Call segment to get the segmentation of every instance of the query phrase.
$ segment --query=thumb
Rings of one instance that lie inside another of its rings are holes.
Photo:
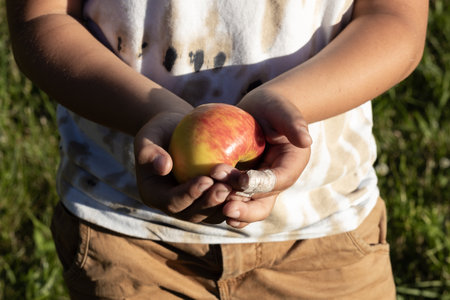
[[[173,163],[171,158],[169,154],[161,147],[149,141],[144,142],[145,145],[141,145],[135,146],[135,150],[136,168],[143,168],[146,172],[144,173],[155,175],[163,176],[169,174],[172,168]]]
[[[295,146],[301,148],[307,148],[312,144],[312,140],[308,130],[308,124],[298,108],[292,103],[278,94],[274,93],[269,90],[261,89],[251,92],[240,101],[239,106],[255,117],[263,129],[268,142],[274,144],[286,143],[288,141]]]
[[[274,101],[270,104],[272,107],[265,110],[265,121],[261,124],[264,129],[267,138],[270,143],[278,143],[283,142],[283,139],[287,138],[290,143],[300,148],[308,148],[313,142],[308,130],[308,125],[301,113],[293,104],[288,101]]]
[[[136,135],[134,141],[134,146],[136,165],[141,167],[145,166],[146,171],[150,172],[154,175],[166,175],[171,171],[173,163],[169,153],[163,148],[167,148],[170,140],[171,135],[179,120],[182,116],[175,114],[156,115],[140,129]]]

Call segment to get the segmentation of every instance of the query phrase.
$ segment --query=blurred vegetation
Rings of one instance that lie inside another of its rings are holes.
[[[398,299],[450,299],[450,191],[449,186],[450,150],[450,111],[448,106],[450,93],[450,8],[447,0],[430,2],[429,30],[424,57],[416,71],[406,80],[381,96],[373,102],[375,128],[374,133],[378,141],[378,158],[376,168],[380,178],[381,193],[387,204],[389,215],[389,238],[394,275],[398,288]],[[52,210],[57,201],[54,179],[59,159],[55,112],[55,104],[20,73],[13,60],[9,43],[3,2],[0,2],[0,265],[0,299],[67,299],[60,266],[54,248],[49,228]]]
[[[0,299],[56,299],[65,294],[61,271],[54,248],[49,227],[52,210],[57,201],[54,178],[59,158],[54,103],[21,74],[15,64],[10,49],[3,0],[0,4]]]

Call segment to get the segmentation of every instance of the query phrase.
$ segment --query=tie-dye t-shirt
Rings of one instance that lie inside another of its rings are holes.
[[[344,232],[356,228],[369,213],[379,196],[373,164],[376,157],[376,147],[372,132],[372,105],[368,102],[350,111],[323,121],[310,124],[310,133],[313,139],[312,154],[308,166],[294,185],[280,194],[270,216],[264,221],[253,223],[243,229],[234,229],[224,223],[216,225],[195,224],[175,219],[144,205],[139,198],[135,181],[132,137],[91,122],[60,106],[58,112],[62,156],[58,179],[58,188],[63,202],[70,211],[82,219],[117,232],[136,237],[177,242],[218,243],[234,243],[312,238]],[[195,106],[206,102],[223,102],[235,104],[250,90],[312,57],[331,41],[351,20],[353,1],[341,0],[316,1],[284,0],[263,1],[259,0],[114,0],[108,1],[86,0],[84,10],[85,22],[90,31],[114,53],[133,68],[181,97]]]

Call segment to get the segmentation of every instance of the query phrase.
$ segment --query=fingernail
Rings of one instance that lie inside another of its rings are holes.
[[[202,193],[209,189],[212,185],[212,183],[202,183],[204,184],[200,184],[198,188],[198,190]]]
[[[211,175],[211,177],[217,180],[222,180],[227,179],[225,178],[229,175],[224,171],[218,171],[220,172],[216,172]]]
[[[156,172],[158,173],[162,173],[164,171],[165,165],[165,158],[163,156],[159,155],[153,160],[153,166]]]
[[[307,128],[303,127],[302,128],[301,126],[300,131],[302,131],[302,134],[303,132],[305,136],[304,139],[305,143],[308,145],[312,144],[312,139]]]
[[[300,129],[299,130],[305,134],[309,136],[310,135],[308,129],[305,127],[300,127]]]
[[[229,220],[228,219],[227,224],[233,227],[239,227],[241,222],[240,222],[236,220]]]
[[[225,215],[230,218],[235,219],[239,218],[240,214],[239,210],[233,210],[235,211],[231,211],[229,214]]]

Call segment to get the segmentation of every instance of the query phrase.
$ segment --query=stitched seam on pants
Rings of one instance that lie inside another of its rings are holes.
[[[370,253],[369,249],[368,249],[358,241],[354,235],[350,232],[346,232],[346,235],[349,237],[353,244],[359,252],[360,252],[364,255],[367,255],[365,254]]]
[[[224,300],[229,299],[229,293],[228,280],[221,280],[217,282],[218,287],[219,291],[219,298]]]
[[[259,267],[262,261],[262,247],[261,243],[256,243],[255,246],[255,264],[254,269]]]
[[[370,253],[383,252],[389,253],[389,244],[387,243],[382,243],[374,245],[371,245],[367,244],[362,238],[361,239],[357,233],[347,232],[347,236],[352,240],[352,242],[355,246],[362,254],[366,255]]]
[[[88,255],[91,236],[91,228],[80,220],[79,226],[80,230],[85,232],[80,232],[80,238],[81,240],[75,262],[71,269],[68,270],[64,275],[65,281],[69,283],[75,279],[81,272],[86,263]]]
[[[231,291],[231,287],[236,286],[236,285],[238,282],[242,282],[250,273],[251,272],[246,272],[235,277],[227,279],[225,283],[226,283],[227,287],[227,299],[232,299],[234,298],[232,293]]]
[[[375,253],[382,252],[389,253],[390,251],[390,245],[387,243],[380,243],[382,244],[378,244],[371,247],[373,247],[373,251],[371,251]]]
[[[89,249],[90,245],[91,237],[91,228],[90,226],[86,226],[86,231],[87,229],[86,236],[85,245],[83,245],[84,252],[83,255],[80,266],[80,269],[84,267],[86,263],[88,256]]]
[[[76,279],[81,272],[86,263],[89,250],[89,246],[91,238],[91,228],[80,220],[78,224],[80,232],[80,237],[81,241],[78,247],[78,252],[72,265],[64,274],[64,278],[67,283],[68,284]]]

